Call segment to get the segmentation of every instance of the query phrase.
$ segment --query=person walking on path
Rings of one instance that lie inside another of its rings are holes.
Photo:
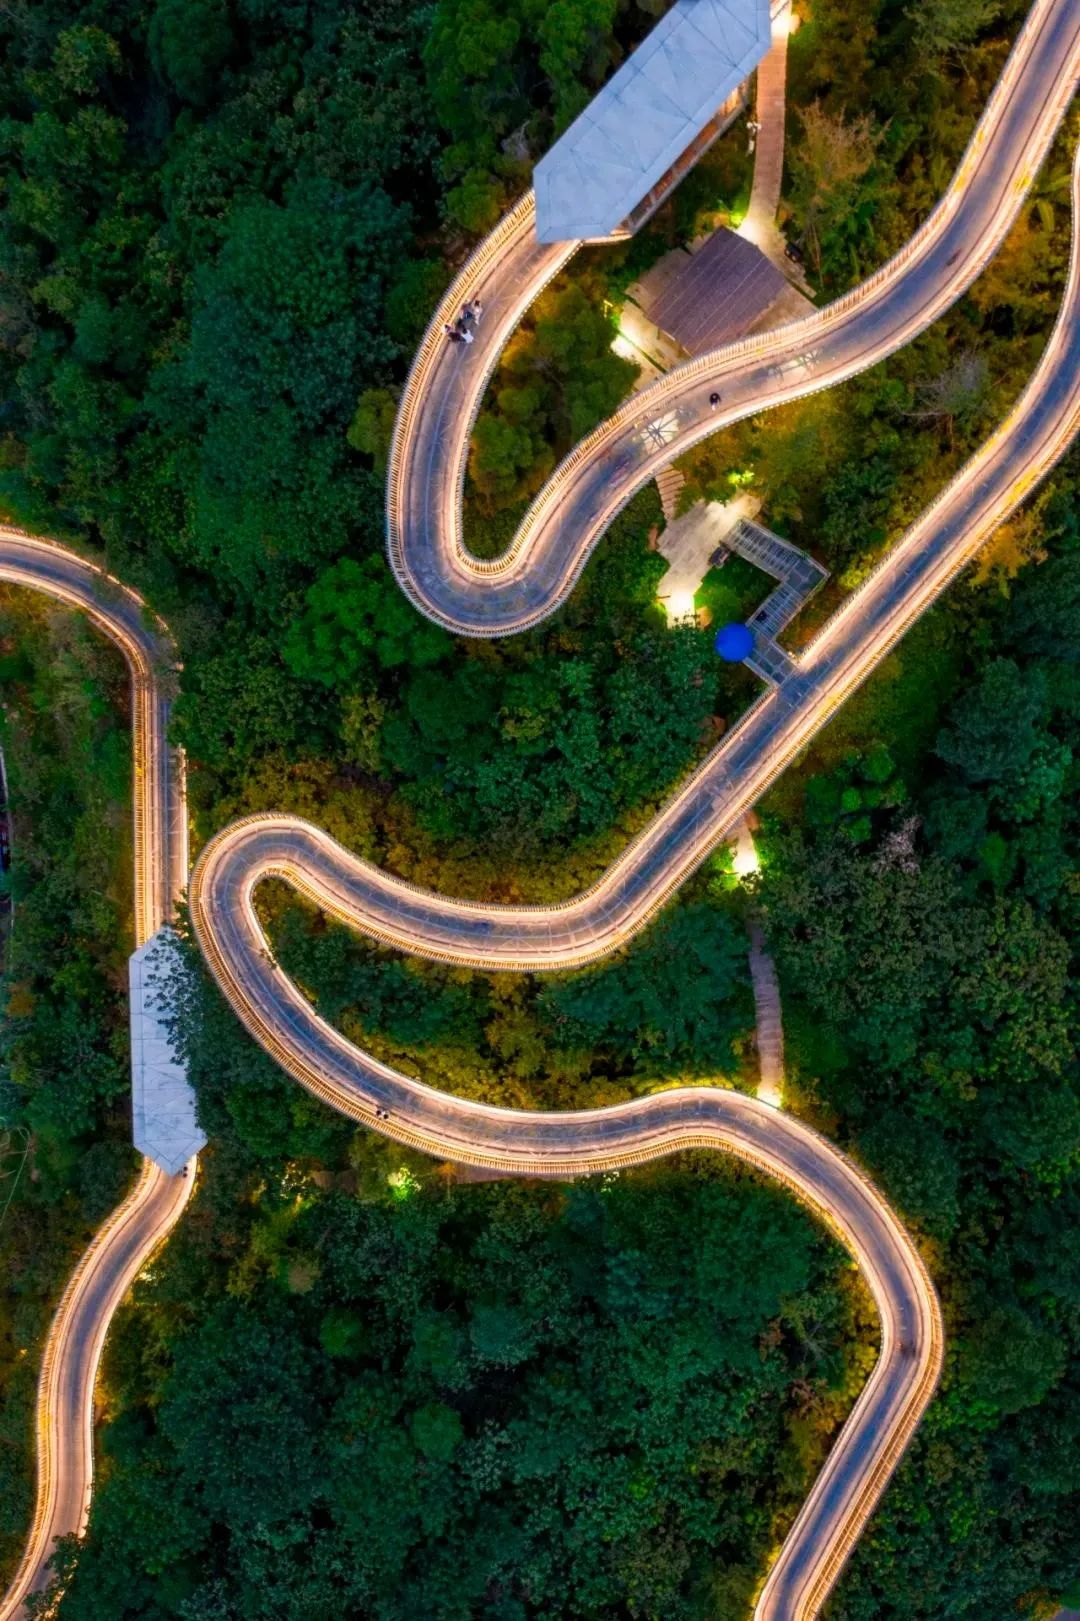
[[[448,340],[452,343],[460,343],[464,341],[462,333],[455,327],[451,327],[448,323],[444,325],[444,332]]]
[[[714,413],[721,402],[722,395],[715,391],[709,395],[710,408]]]

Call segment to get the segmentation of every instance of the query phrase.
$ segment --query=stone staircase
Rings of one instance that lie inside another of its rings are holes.
[[[657,475],[655,482],[658,490],[666,523],[672,523],[677,515],[679,498],[685,485],[684,476],[673,466],[667,466]]]

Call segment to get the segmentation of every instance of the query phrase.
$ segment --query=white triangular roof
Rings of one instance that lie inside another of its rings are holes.
[[[186,1064],[174,1051],[169,1025],[170,1015],[175,1011],[179,977],[183,969],[177,938],[171,929],[165,926],[129,958],[129,976],[132,1068],[133,1138],[136,1147],[170,1174],[178,1174],[190,1157],[205,1146],[207,1139],[197,1122],[195,1094],[188,1079]]]
[[[770,44],[770,0],[678,0],[535,168],[536,230],[541,243],[609,236],[663,176],[765,54]]]

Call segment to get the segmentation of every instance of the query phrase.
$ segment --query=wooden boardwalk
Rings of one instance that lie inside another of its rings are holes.
[[[746,235],[764,247],[759,231],[775,230],[775,220],[780,201],[784,160],[786,104],[786,74],[790,2],[773,19],[772,44],[758,67],[754,118],[758,125],[751,196],[746,218]]]
[[[775,222],[781,199],[785,144],[787,50],[791,19],[791,0],[783,0],[782,4],[773,7],[771,47],[758,66],[754,117],[757,125],[753,182],[747,214],[739,228],[739,233],[760,248],[776,267],[805,294],[810,295],[811,290],[799,268],[786,254],[784,238]]]

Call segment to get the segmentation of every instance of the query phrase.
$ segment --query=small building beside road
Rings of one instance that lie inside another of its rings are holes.
[[[688,249],[673,249],[627,290],[628,305],[620,316],[620,325],[649,355],[656,349],[678,361],[711,351],[758,330],[764,330],[801,315],[812,307],[757,246],[723,226]]]

